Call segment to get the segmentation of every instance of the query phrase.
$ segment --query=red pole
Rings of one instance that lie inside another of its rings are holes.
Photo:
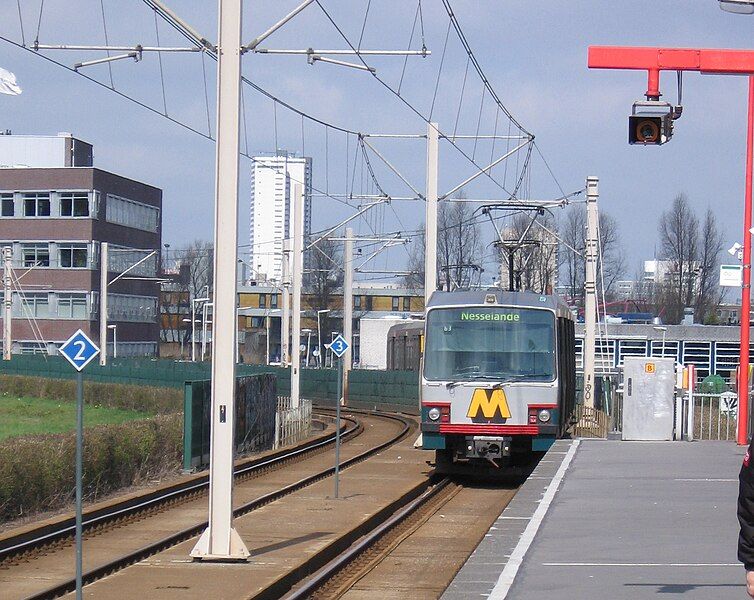
[[[748,115],[744,221],[743,258],[743,277],[740,325],[740,355],[738,379],[738,410],[737,443],[745,446],[748,442],[749,398],[748,390],[749,374],[750,305],[751,269],[751,236],[750,229],[752,225],[752,174],[754,151],[754,76],[749,76]]]

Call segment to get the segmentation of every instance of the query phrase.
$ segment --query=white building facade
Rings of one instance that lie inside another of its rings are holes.
[[[291,234],[294,230],[292,196],[294,184],[302,184],[304,192],[304,239],[308,240],[311,233],[311,197],[312,163],[311,157],[300,157],[284,151],[279,151],[275,156],[255,156],[252,170],[251,188],[252,200],[250,222],[250,266],[252,270],[251,277],[256,279],[282,281],[283,240],[291,238]],[[304,266],[308,267],[308,253],[305,253]]]

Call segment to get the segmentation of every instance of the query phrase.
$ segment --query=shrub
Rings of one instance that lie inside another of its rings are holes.
[[[140,483],[179,469],[182,448],[182,420],[180,415],[167,415],[115,425],[100,426],[85,430],[83,477],[84,500],[90,501],[123,487]],[[75,434],[48,435],[16,437],[0,443],[0,522],[39,511],[61,508],[75,498]]]
[[[183,389],[130,385],[88,382],[84,380],[84,400],[86,404],[137,411],[155,414],[168,414],[183,411]],[[18,397],[27,396],[45,398],[61,401],[76,401],[76,381],[70,380],[8,375],[0,375],[0,394],[6,393]]]

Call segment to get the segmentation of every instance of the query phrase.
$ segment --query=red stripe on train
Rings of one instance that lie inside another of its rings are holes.
[[[440,424],[440,433],[471,434],[479,434],[492,435],[496,434],[509,435],[538,435],[538,428],[536,425],[532,426],[528,425],[506,425],[484,424]]]

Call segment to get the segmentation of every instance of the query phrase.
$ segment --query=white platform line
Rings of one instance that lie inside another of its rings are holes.
[[[555,475],[545,491],[541,501],[513,551],[489,596],[490,600],[504,600],[509,592],[526,553],[531,545],[538,530],[580,443],[580,440],[575,440],[569,449]]]
[[[544,566],[569,567],[640,567],[695,567],[699,568],[710,567],[742,567],[742,563],[611,563],[589,562],[546,562],[541,564]]]
[[[673,481],[684,482],[738,482],[738,479],[728,478],[677,478]]]

